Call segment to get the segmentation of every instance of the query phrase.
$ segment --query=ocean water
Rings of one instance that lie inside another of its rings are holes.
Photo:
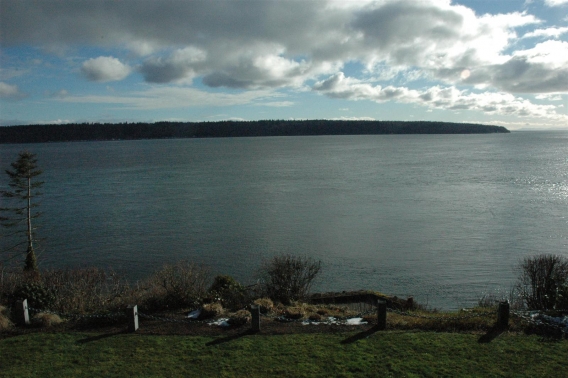
[[[40,262],[43,267],[65,267],[98,266],[115,270],[136,281],[165,264],[184,259],[208,266],[214,274],[230,274],[245,284],[254,283],[259,265],[272,256],[284,253],[304,255],[323,261],[323,271],[313,290],[334,291],[369,289],[400,296],[414,296],[417,301],[444,310],[474,305],[483,294],[507,295],[516,280],[515,265],[524,257],[547,252],[568,256],[568,132],[514,132],[510,134],[469,135],[416,135],[342,136],[192,139],[0,145],[0,164],[4,169],[25,148],[37,154],[44,184],[40,207],[43,215],[38,222],[42,239]],[[0,177],[0,185],[5,188],[8,177]]]

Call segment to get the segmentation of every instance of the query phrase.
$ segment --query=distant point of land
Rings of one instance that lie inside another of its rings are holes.
[[[420,121],[363,121],[319,120],[261,120],[257,121],[182,122],[130,123],[76,123],[57,125],[36,125],[0,127],[0,143],[34,143],[80,141],[128,140],[148,139],[193,138],[244,137],[279,136],[351,135],[419,134],[470,134],[493,133],[510,133],[505,127],[476,124]]]

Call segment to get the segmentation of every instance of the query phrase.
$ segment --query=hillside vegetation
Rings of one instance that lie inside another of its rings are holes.
[[[180,138],[248,137],[273,136],[347,135],[413,134],[462,134],[485,133],[509,133],[505,127],[475,124],[419,121],[354,121],[308,120],[287,121],[281,120],[262,120],[258,121],[183,122],[131,123],[110,124],[90,123],[55,125],[35,125],[0,127],[0,143],[30,143],[99,140],[126,140]]]

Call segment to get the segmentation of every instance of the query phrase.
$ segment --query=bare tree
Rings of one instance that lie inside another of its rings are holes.
[[[545,254],[536,256],[528,257],[521,261],[518,267],[519,276],[516,288],[518,292],[528,308],[532,310],[544,310],[553,309],[558,302],[558,296],[568,283],[568,259],[562,256]]]
[[[310,290],[312,283],[321,270],[321,261],[307,257],[288,255],[279,255],[262,264],[260,273],[264,281],[266,293],[270,298],[281,302],[287,304],[294,301],[306,298]]]

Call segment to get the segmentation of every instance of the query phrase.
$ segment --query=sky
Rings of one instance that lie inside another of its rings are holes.
[[[504,126],[510,129],[568,129],[568,0],[208,0],[204,1],[164,0],[0,0],[0,125],[82,122],[127,122],[304,119],[419,120],[480,123]]]

